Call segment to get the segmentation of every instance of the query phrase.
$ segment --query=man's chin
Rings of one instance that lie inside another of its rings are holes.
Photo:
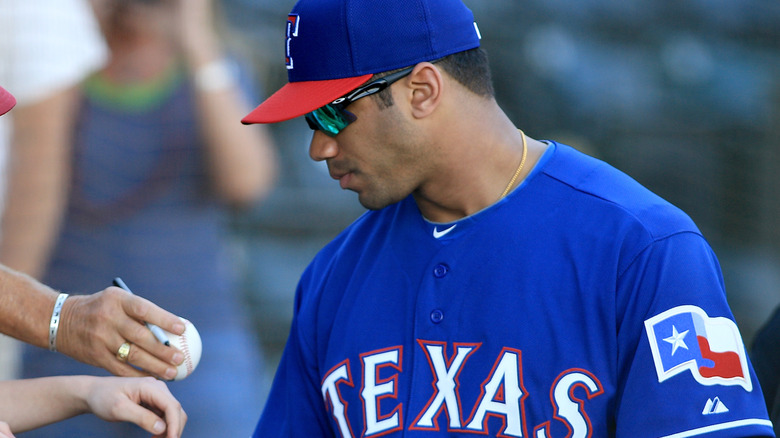
[[[358,193],[358,199],[360,204],[365,208],[369,210],[380,210],[388,206],[396,203],[401,201],[403,197],[397,199],[395,198],[383,197],[379,198],[366,196],[365,193]]]

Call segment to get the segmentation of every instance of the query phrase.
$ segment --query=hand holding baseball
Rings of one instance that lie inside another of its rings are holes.
[[[176,367],[183,362],[184,356],[180,350],[166,346],[158,341],[144,323],[151,323],[174,335],[184,334],[185,327],[180,318],[162,309],[146,299],[136,296],[117,287],[109,287],[102,291],[91,295],[71,295],[63,304],[61,321],[57,338],[57,350],[84,363],[101,367],[118,376],[132,376],[136,377],[152,375],[168,380],[173,379],[178,373]],[[126,362],[117,360],[117,349],[126,342],[131,345]]]

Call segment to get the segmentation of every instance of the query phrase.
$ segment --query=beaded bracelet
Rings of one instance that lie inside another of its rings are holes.
[[[60,293],[56,300],[50,322],[49,337],[49,350],[56,353],[56,339],[59,326],[60,319],[62,307],[66,298],[68,297],[68,293]]]

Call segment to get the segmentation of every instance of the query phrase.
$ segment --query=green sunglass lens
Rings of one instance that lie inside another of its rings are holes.
[[[350,113],[335,108],[330,105],[326,105],[306,115],[306,119],[312,129],[318,129],[330,136],[335,136],[348,125],[355,120],[355,117]]]

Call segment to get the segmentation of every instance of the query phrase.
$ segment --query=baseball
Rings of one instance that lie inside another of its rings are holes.
[[[200,361],[202,350],[201,338],[195,326],[188,320],[181,318],[185,325],[185,332],[181,335],[176,335],[163,330],[169,341],[171,346],[181,350],[184,355],[184,361],[177,368],[177,376],[173,379],[177,381],[183,379],[190,375],[195,369]]]

